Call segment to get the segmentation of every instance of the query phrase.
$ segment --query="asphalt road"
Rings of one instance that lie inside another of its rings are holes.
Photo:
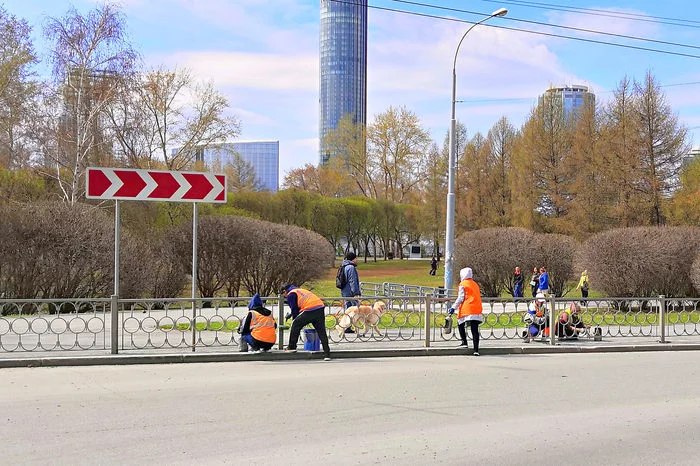
[[[628,465],[700,463],[697,441],[700,437],[700,352],[669,352],[423,357],[409,358],[271,361],[193,364],[0,369],[0,428],[3,435],[2,464],[260,464],[339,465],[352,464],[401,464],[508,465],[513,464]]]

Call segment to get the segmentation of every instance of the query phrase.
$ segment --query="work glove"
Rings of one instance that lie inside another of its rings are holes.
[[[452,308],[451,307],[448,311],[448,314],[454,314],[455,310]]]
[[[292,318],[292,313],[290,312],[285,315],[285,320],[290,320],[288,319]]]

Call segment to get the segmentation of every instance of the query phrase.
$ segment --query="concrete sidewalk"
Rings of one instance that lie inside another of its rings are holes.
[[[322,359],[323,353],[304,351],[301,342],[297,353],[287,353],[277,348],[268,353],[241,353],[234,347],[197,348],[193,353],[190,347],[179,350],[125,350],[116,355],[109,354],[109,350],[99,350],[40,352],[21,352],[0,354],[0,368],[13,367],[38,367],[141,364],[199,363],[211,362],[280,361]],[[520,339],[504,340],[483,339],[480,344],[480,353],[482,357],[510,355],[581,353],[672,351],[700,351],[700,336],[670,336],[665,343],[659,343],[655,337],[609,337],[599,341],[584,339],[569,341],[557,341],[554,347],[545,342],[537,341],[525,344]],[[455,340],[432,342],[430,347],[424,347],[422,341],[410,340],[406,341],[358,341],[331,344],[332,359],[391,357],[404,357],[454,355],[472,355],[472,349],[457,348]]]

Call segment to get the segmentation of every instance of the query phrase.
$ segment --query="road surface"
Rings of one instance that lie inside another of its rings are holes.
[[[264,465],[279,464],[318,465],[384,464],[410,465],[437,464],[460,465],[572,464],[591,465],[699,464],[697,442],[700,437],[700,372],[697,351],[672,352],[422,357],[410,358],[272,361],[195,364],[0,369],[0,427],[4,433],[3,464],[211,464]]]

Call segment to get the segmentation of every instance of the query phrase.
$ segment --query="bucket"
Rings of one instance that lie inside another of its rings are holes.
[[[320,351],[320,341],[317,334],[315,329],[305,329],[303,330],[305,338],[304,350],[311,351]]]

